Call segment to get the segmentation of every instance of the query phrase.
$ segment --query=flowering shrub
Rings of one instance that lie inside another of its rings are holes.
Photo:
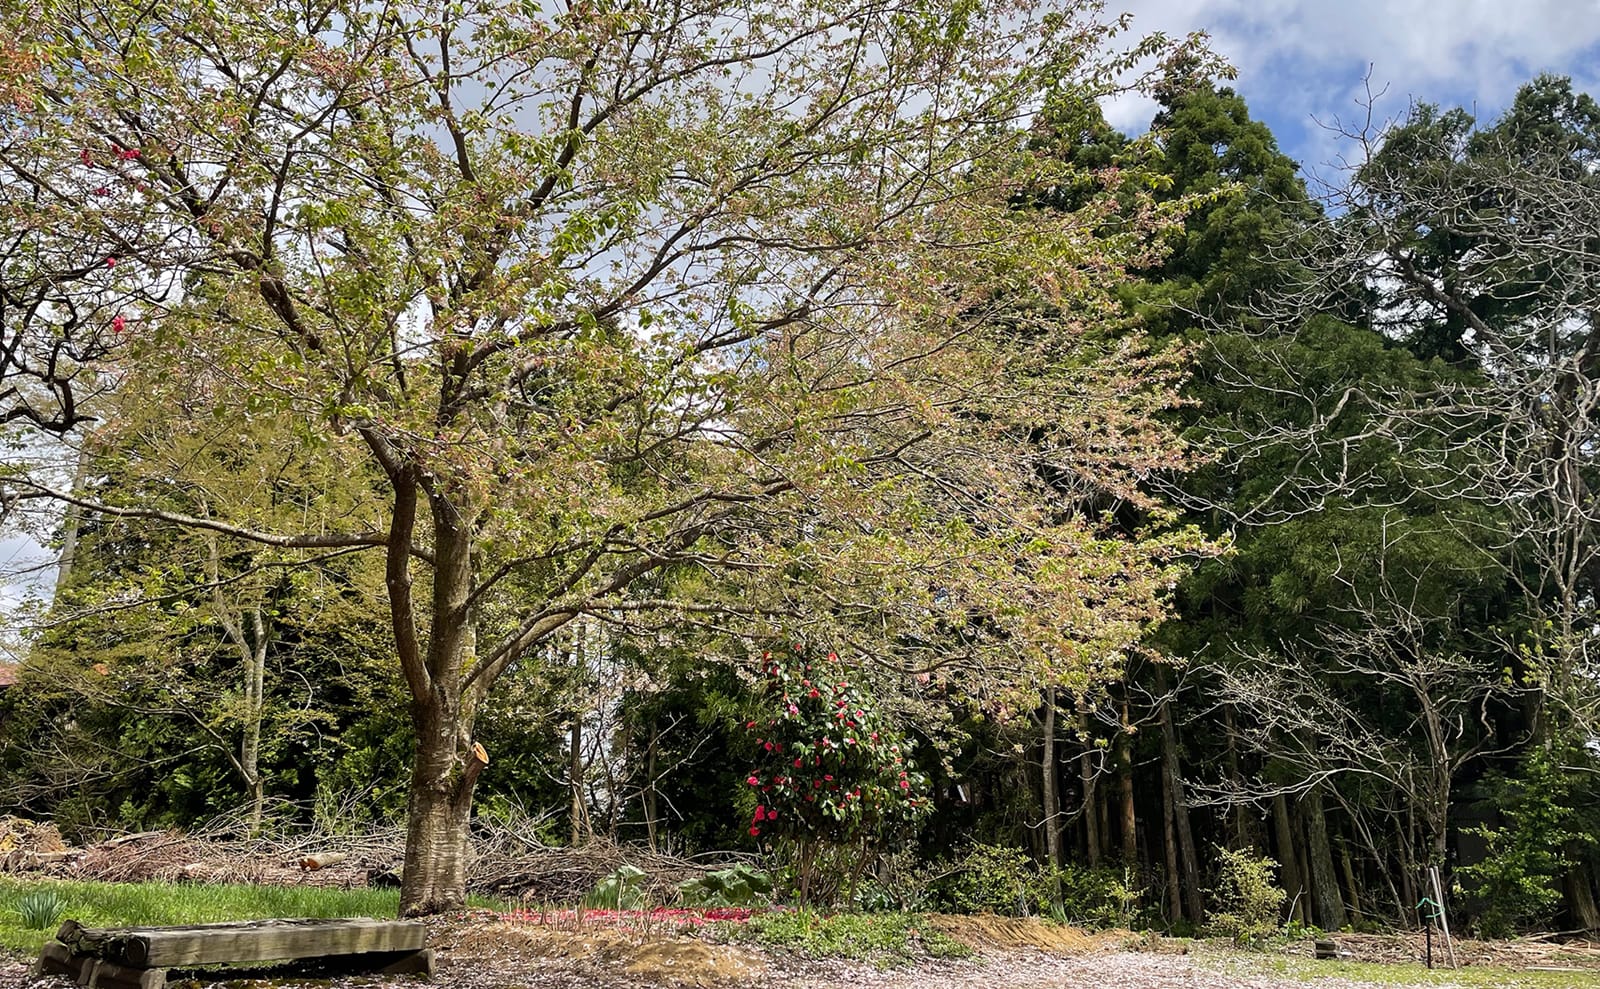
[[[749,720],[745,727],[755,738],[757,766],[745,781],[757,797],[749,832],[793,855],[798,889],[802,902],[837,890],[838,881],[826,890],[817,884],[820,873],[831,872],[852,888],[882,840],[907,831],[930,810],[927,777],[916,770],[910,758],[911,746],[885,719],[836,654],[812,661],[798,648],[765,655],[767,717]],[[836,867],[842,862],[849,868],[842,876]]]

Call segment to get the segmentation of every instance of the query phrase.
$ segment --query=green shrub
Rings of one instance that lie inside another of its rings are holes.
[[[15,906],[23,928],[32,931],[49,929],[59,924],[67,902],[58,891],[51,889],[38,889],[23,894],[16,899]]]
[[[1538,927],[1550,920],[1561,900],[1557,878],[1573,866],[1564,852],[1578,836],[1569,802],[1571,785],[1547,753],[1536,751],[1528,757],[1517,777],[1494,781],[1492,788],[1504,823],[1498,828],[1468,827],[1462,831],[1485,839],[1489,852],[1482,861],[1458,869],[1471,894],[1481,934],[1491,938],[1509,937],[1523,929]]]
[[[583,899],[583,906],[592,909],[610,909],[614,910],[639,909],[646,905],[647,897],[643,884],[647,874],[635,866],[624,864],[612,873],[598,881]]]
[[[959,958],[971,955],[971,949],[929,925],[925,917],[915,914],[898,913],[821,915],[808,910],[756,914],[748,923],[730,926],[728,937],[795,951],[816,958],[836,957],[871,960],[887,964],[908,962],[920,954],[938,958]]]
[[[1256,855],[1247,850],[1231,850],[1218,847],[1219,867],[1216,884],[1210,892],[1213,908],[1210,927],[1213,934],[1231,938],[1241,944],[1258,942],[1276,931],[1286,894],[1274,881],[1278,863],[1268,857]]]
[[[717,870],[680,884],[678,888],[682,904],[687,907],[746,907],[768,902],[774,887],[771,878],[766,872],[745,863],[740,863],[726,869]]]
[[[1049,899],[1049,883],[1039,866],[1021,849],[998,845],[972,843],[952,866],[938,887],[942,899],[954,913],[990,913],[1021,916],[1038,912]]]
[[[1103,868],[1092,869],[1067,864],[1056,871],[1060,884],[1060,919],[1083,926],[1102,927],[1131,927],[1138,893],[1134,888],[1126,871]],[[1058,911],[1051,909],[1052,916]]]

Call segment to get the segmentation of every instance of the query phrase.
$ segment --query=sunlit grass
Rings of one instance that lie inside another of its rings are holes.
[[[392,918],[398,915],[398,890],[181,884],[153,882],[132,884],[80,881],[30,880],[0,877],[0,949],[23,955],[34,955],[55,930],[25,930],[17,902],[30,891],[54,889],[65,902],[61,916],[91,927],[162,926],[250,919],[307,917],[322,918],[361,917]],[[474,905],[497,906],[489,901],[473,900]]]

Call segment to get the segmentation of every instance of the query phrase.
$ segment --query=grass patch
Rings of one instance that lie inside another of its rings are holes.
[[[1248,959],[1236,958],[1229,961],[1228,968],[1258,974],[1271,974],[1312,984],[1324,978],[1339,978],[1382,985],[1403,986],[1445,986],[1463,989],[1600,989],[1600,971],[1533,971],[1471,966],[1455,970],[1444,968],[1428,969],[1422,964],[1385,964],[1344,961],[1276,958],[1266,957]]]
[[[30,896],[53,893],[61,900],[61,915],[92,927],[161,926],[281,917],[364,917],[387,918],[398,916],[399,893],[393,889],[335,889],[241,885],[212,885],[157,883],[119,884],[100,882],[44,880],[27,881],[0,876],[0,949],[25,956],[36,955],[43,943],[55,933],[55,924],[43,931],[26,928],[22,911]],[[494,905],[486,901],[473,900],[474,905]]]
[[[809,910],[756,913],[746,923],[724,926],[723,933],[727,939],[787,950],[815,958],[843,958],[872,961],[881,965],[905,964],[923,957],[946,959],[968,957],[972,949],[931,926],[923,915],[899,913],[844,913],[824,916]]]

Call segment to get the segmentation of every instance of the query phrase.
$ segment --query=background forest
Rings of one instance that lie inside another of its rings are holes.
[[[950,336],[878,334],[846,356],[799,333],[761,352],[754,332],[678,391],[684,356],[638,344],[672,306],[720,308],[694,353],[748,331],[755,269],[666,290],[643,309],[613,308],[578,282],[539,302],[552,329],[473,428],[515,439],[385,460],[407,436],[423,449],[442,434],[350,390],[355,372],[319,407],[316,346],[288,361],[239,327],[327,317],[301,341],[346,333],[344,306],[424,270],[355,265],[280,301],[263,260],[240,286],[196,263],[184,290],[189,324],[139,289],[69,321],[50,352],[8,350],[25,422],[72,442],[77,476],[54,487],[20,476],[6,516],[61,548],[53,594],[28,616],[0,702],[0,811],[53,820],[66,834],[197,826],[226,815],[257,829],[362,830],[417,814],[419,726],[434,726],[396,639],[394,542],[269,542],[261,532],[390,531],[383,505],[422,490],[428,549],[398,551],[444,571],[447,527],[464,498],[476,506],[470,594],[411,629],[441,640],[445,613],[466,615],[450,656],[415,663],[490,669],[484,693],[440,702],[465,720],[471,814],[532,823],[547,843],[625,842],[682,855],[721,849],[758,853],[806,896],[874,906],[1034,913],[1179,931],[1417,924],[1419,901],[1442,894],[1457,925],[1494,936],[1530,929],[1600,929],[1599,503],[1592,491],[1600,416],[1600,104],[1558,76],[1530,80],[1498,119],[1420,103],[1391,125],[1349,135],[1364,157],[1317,195],[1194,40],[1161,49],[1150,132],[1132,139],[1105,124],[1092,85],[1047,81],[1035,112],[1007,115],[1005,180],[952,151],[953,198],[989,196],[989,213],[938,219],[950,240],[1014,239],[1017,257],[888,256],[911,205],[815,223],[864,229],[850,290],[802,297],[761,325],[769,336],[875,290]],[[20,127],[5,145],[8,238],[0,296],[7,339],[25,339],[63,279],[42,279],[25,142],[65,139]],[[154,139],[69,152],[86,194],[189,181],[149,151]],[[523,273],[515,256],[476,269],[465,250],[423,289],[443,324],[481,297]],[[794,188],[757,187],[790,240],[821,237],[809,214],[853,208],[848,182]],[[659,218],[666,199],[550,235],[570,253],[605,259]],[[341,258],[368,260],[419,231],[379,231],[358,197],[322,203]],[[689,443],[695,432],[740,431],[770,477]],[[792,773],[848,745],[819,789],[827,813]],[[55,378],[50,355],[82,367],[126,359],[115,378]],[[577,171],[561,144],[500,151]],[[124,270],[146,249],[131,235],[101,252]],[[848,381],[850,362],[916,373]],[[769,167],[781,177],[812,167],[812,149]],[[641,175],[643,155],[588,166]],[[439,477],[470,492],[444,512]],[[39,516],[22,510],[42,493],[66,507]],[[304,424],[321,414],[340,427],[318,438]],[[522,601],[560,601],[523,619]]]

